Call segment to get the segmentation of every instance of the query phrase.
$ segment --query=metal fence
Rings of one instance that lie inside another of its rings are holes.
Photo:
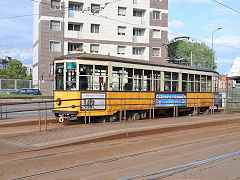
[[[58,101],[54,101],[50,96],[48,100],[42,99],[34,99],[30,101],[24,99],[20,101],[18,96],[17,99],[13,99],[3,98],[0,99],[0,112],[1,120],[8,119],[12,115],[19,113],[24,113],[25,117],[28,112],[34,112],[38,118],[39,122],[40,131],[42,131],[42,123],[46,124],[45,125],[45,130],[47,130],[47,125],[49,118],[49,113],[54,109],[58,110],[59,109],[68,109],[77,110],[81,109],[82,113],[82,119],[84,124],[92,124],[93,120],[92,114],[97,108],[92,106],[92,101],[96,100],[96,98],[73,99],[63,100],[62,99],[62,103],[67,101],[72,103],[73,105],[67,106],[61,106],[54,108],[53,103]],[[118,107],[119,111],[119,120],[124,122],[128,120],[128,116],[131,109],[129,107],[133,109],[136,107],[144,106],[147,114],[145,118],[150,119],[154,119],[159,117],[156,113],[157,109],[161,108],[156,106],[157,101],[161,100],[161,106],[165,108],[171,109],[172,116],[177,117],[179,116],[179,109],[183,108],[183,101],[179,102],[179,100],[184,98],[167,99],[172,101],[171,102],[163,101],[167,98],[137,98],[138,102],[134,101],[136,98],[104,98],[105,102],[109,102],[104,104],[105,108],[106,109],[110,107]],[[191,115],[196,116],[200,114],[200,105],[206,103],[208,108],[207,113],[211,114],[215,113],[217,109],[215,105],[220,102],[225,102],[224,107],[225,108],[221,108],[221,113],[231,113],[240,111],[240,103],[238,100],[240,97],[234,97],[228,98],[190,98],[192,102],[186,101],[186,106],[191,106],[192,110]],[[18,107],[22,105],[29,105],[21,109]],[[81,102],[79,106],[74,104],[77,101]],[[103,104],[99,104],[95,106],[103,106]],[[50,113],[50,114],[53,119],[53,114]],[[13,106],[19,108],[12,108]]]
[[[33,88],[33,82],[32,80],[28,80],[14,79],[0,79],[0,95],[7,94],[9,92],[14,91],[18,89],[25,88]],[[35,86],[34,88],[36,88]]]

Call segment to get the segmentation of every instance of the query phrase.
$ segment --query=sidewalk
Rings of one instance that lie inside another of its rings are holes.
[[[112,139],[117,139],[121,138],[132,137],[154,133],[158,133],[171,131],[178,130],[186,129],[186,125],[188,128],[201,127],[205,127],[209,125],[219,125],[229,123],[240,123],[240,113],[236,113],[234,114],[220,114],[210,115],[190,116],[186,116],[175,118],[162,118],[153,120],[149,120],[131,121],[125,122],[107,123],[86,125],[82,124],[70,126],[66,126],[59,124],[59,128],[50,130],[50,131],[40,133],[39,131],[37,132],[22,131],[22,134],[9,137],[3,137],[1,140],[0,146],[11,146],[28,149],[42,149],[51,147],[60,146],[77,143],[86,143],[97,142]]]

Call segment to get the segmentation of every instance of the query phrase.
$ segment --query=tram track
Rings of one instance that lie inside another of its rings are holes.
[[[132,140],[128,140],[120,142],[106,144],[88,147],[80,148],[76,148],[68,150],[61,151],[52,153],[48,153],[34,156],[28,156],[19,158],[15,158],[7,160],[0,161],[0,164],[17,161],[24,160],[41,158],[46,157],[54,156],[62,154],[70,153],[74,152],[87,150],[92,149],[102,148],[104,147],[115,146],[123,144],[132,143],[141,142],[159,139],[163,138],[174,137],[182,135],[194,135],[198,134],[203,133],[218,131],[225,129],[227,128],[225,127],[220,127],[218,128],[213,128],[209,130],[202,130],[190,132],[184,132],[171,134],[158,136],[154,137],[143,138]],[[0,157],[11,155],[17,155],[17,154],[33,152],[42,151],[40,150],[35,150],[31,151],[24,151],[0,155]],[[240,129],[240,126],[235,126],[231,128],[234,128],[239,127]],[[231,127],[227,127],[228,129]],[[51,149],[53,149],[52,147]]]
[[[158,151],[168,150],[185,146],[190,145],[198,144],[199,143],[208,141],[217,140],[221,139],[228,136],[231,137],[235,135],[239,135],[239,133],[235,133],[227,135],[220,136],[213,138],[207,138],[192,142],[187,143],[183,143],[172,146],[161,148],[159,148],[147,151],[131,154],[126,155],[122,156],[115,157],[107,159],[101,160],[85,163],[77,164],[73,166],[64,167],[48,171],[38,173],[30,175],[19,177],[14,179],[28,179],[36,177],[40,177],[46,175],[58,173],[63,172],[67,170],[71,170],[81,168],[89,167],[94,165],[98,165],[105,164],[122,160],[126,160],[132,158],[134,158],[148,154],[155,153],[160,152]]]
[[[117,179],[120,180],[130,180],[137,179],[154,176],[156,175],[158,176],[148,179],[151,180],[156,180],[166,178],[186,171],[191,169],[206,165],[219,161],[237,156],[239,156],[240,155],[240,151],[236,151],[238,152],[235,152],[219,156],[203,160],[194,162],[192,163],[181,165],[169,168],[156,171],[148,173],[142,174],[137,175],[125,178]],[[159,175],[160,174],[162,175]]]

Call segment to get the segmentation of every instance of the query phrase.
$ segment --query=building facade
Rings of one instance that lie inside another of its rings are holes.
[[[10,57],[6,57],[4,58],[0,58],[0,70],[6,70],[7,64],[12,61],[12,58]]]
[[[52,66],[54,58],[64,55],[76,53],[90,53],[107,55],[130,58],[150,62],[157,63],[166,59],[167,55],[167,51],[162,45],[167,42],[168,30],[168,0],[121,0],[117,1],[105,0],[43,0],[34,2],[34,35],[33,82],[40,82],[41,91],[46,95],[52,94]]]

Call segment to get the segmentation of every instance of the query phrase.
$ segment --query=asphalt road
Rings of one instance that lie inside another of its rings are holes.
[[[39,104],[35,103],[32,104],[22,104],[14,105],[2,106],[0,110],[0,111],[4,113],[2,113],[2,118],[5,119],[6,117],[6,111],[8,112],[7,115],[8,118],[15,118],[19,117],[19,118],[31,116],[32,117],[38,117],[39,109]],[[41,103],[41,109],[45,109],[41,111],[41,113],[45,115],[46,114],[45,107],[46,109],[46,105],[48,109],[47,111],[47,115],[49,116],[52,116],[53,114],[51,109],[49,108],[53,108],[53,103]],[[21,112],[15,113],[15,112],[13,113],[12,111],[24,111],[26,112]],[[26,102],[31,102],[30,100],[26,100]],[[34,110],[32,111],[25,111],[27,110]]]

